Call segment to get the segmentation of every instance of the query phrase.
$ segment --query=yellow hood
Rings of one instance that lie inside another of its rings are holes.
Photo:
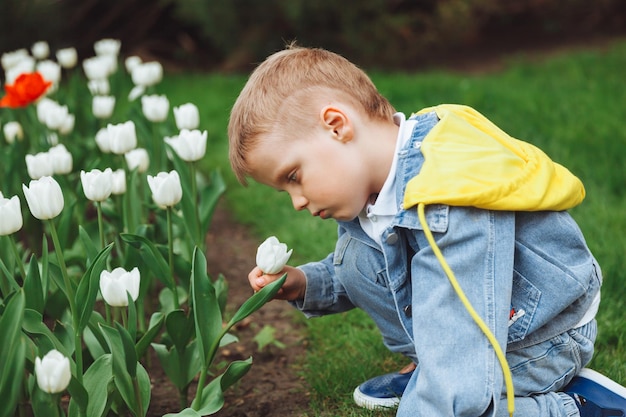
[[[585,191],[582,182],[564,167],[554,162],[540,149],[530,144],[511,137],[474,109],[459,105],[442,105],[421,110],[419,114],[435,110],[440,120],[424,139],[421,148],[425,161],[419,174],[408,182],[403,203],[405,210],[420,203],[466,206],[495,210],[520,211],[565,210],[575,206],[584,199]]]

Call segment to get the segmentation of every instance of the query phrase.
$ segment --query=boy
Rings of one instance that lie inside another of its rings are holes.
[[[380,95],[365,73],[339,55],[323,50],[292,46],[269,57],[252,74],[232,109],[229,127],[231,167],[244,185],[247,177],[289,194],[296,210],[309,210],[313,216],[337,220],[339,228],[335,252],[323,260],[265,276],[257,267],[248,275],[252,289],[258,290],[287,272],[287,279],[277,297],[289,300],[309,317],[340,312],[356,307],[364,309],[379,327],[386,347],[409,358],[413,364],[402,371],[377,377],[358,386],[354,393],[356,403],[369,408],[398,406],[397,416],[499,416],[511,413],[514,399],[515,416],[623,416],[626,411],[626,388],[584,367],[592,358],[602,273],[577,226],[565,210],[581,202],[585,191],[579,180],[535,147],[509,137],[471,107],[445,105],[423,110],[407,119]]]

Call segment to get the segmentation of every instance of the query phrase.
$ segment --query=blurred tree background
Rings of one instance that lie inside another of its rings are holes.
[[[587,41],[626,33],[626,3],[622,0],[454,0],[126,0],[0,0],[0,53],[31,46],[36,41],[47,40],[54,49],[69,46],[76,47],[83,58],[93,55],[93,42],[105,37],[121,39],[124,55],[134,54],[146,59],[156,59],[171,67],[223,71],[247,71],[269,54],[284,47],[286,41],[297,40],[301,45],[324,47],[340,53],[362,66],[370,68],[415,70],[438,64],[450,56],[461,58],[489,53],[514,52],[520,49]]]

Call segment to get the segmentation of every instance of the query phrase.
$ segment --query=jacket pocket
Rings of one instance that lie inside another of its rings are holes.
[[[538,308],[541,295],[541,291],[525,278],[517,272],[514,272],[512,287],[511,309],[509,317],[509,322],[508,343],[516,342],[525,338],[528,333],[533,318]]]

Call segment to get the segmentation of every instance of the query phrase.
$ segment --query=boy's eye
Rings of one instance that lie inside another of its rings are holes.
[[[297,173],[295,170],[288,175],[288,182],[296,182],[297,180]]]

